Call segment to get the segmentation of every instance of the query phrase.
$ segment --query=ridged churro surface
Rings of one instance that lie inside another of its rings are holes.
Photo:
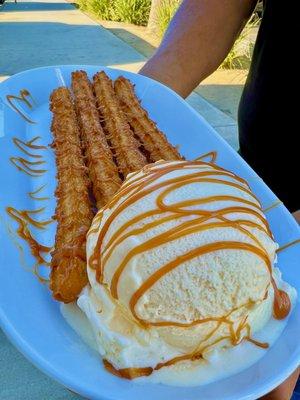
[[[115,94],[112,82],[106,74],[102,71],[95,75],[93,79],[94,83],[94,89],[100,111],[103,117],[104,122],[108,137],[112,145],[119,168],[120,172],[125,176],[129,173],[141,169],[147,162],[146,158],[140,150],[141,144],[135,138],[126,119]]]
[[[87,284],[86,261],[86,234],[90,227],[93,216],[93,208],[101,208],[107,203],[121,186],[122,180],[129,173],[139,170],[149,162],[161,159],[174,160],[181,158],[176,148],[169,144],[164,135],[149,118],[147,113],[140,105],[131,83],[123,77],[117,79],[114,87],[112,82],[103,71],[94,76],[92,86],[85,71],[74,71],[72,75],[72,94],[65,86],[54,90],[50,98],[50,109],[53,113],[52,130],[54,138],[53,145],[56,154],[57,176],[57,187],[56,191],[57,203],[56,211],[57,229],[54,249],[52,253],[50,287],[56,299],[67,303],[76,300],[83,287]],[[92,188],[93,196],[89,195]]]
[[[134,88],[130,81],[121,76],[115,80],[114,86],[117,97],[129,124],[149,154],[152,161],[157,161],[161,159],[168,160],[177,160],[182,159],[177,149],[169,143],[165,135],[159,130],[154,122],[150,119],[146,110],[142,108],[139,101],[135,95]]]
[[[50,108],[53,113],[52,131],[54,138],[53,146],[55,151],[57,170],[57,186],[56,191],[57,203],[55,219],[57,220],[57,228],[54,251],[52,252],[50,286],[55,298],[66,303],[74,301],[87,283],[86,262],[86,233],[90,227],[93,216],[88,190],[89,183],[82,153],[77,119],[68,88],[60,87],[53,92],[50,99]]]
[[[119,176],[118,169],[113,160],[113,155],[109,147],[104,133],[100,123],[98,111],[96,107],[96,102],[90,82],[85,71],[77,71],[72,73],[72,88],[75,99],[75,104],[81,129],[81,132],[89,175],[91,182],[93,193],[96,200],[97,208],[100,208],[108,202],[121,185],[121,180]]]

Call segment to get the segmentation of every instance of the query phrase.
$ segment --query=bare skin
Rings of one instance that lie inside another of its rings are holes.
[[[240,31],[241,31],[255,7],[257,0],[183,0],[182,4],[171,22],[162,42],[156,52],[139,73],[152,78],[170,87],[185,99],[195,87],[204,79],[217,69],[228,53]],[[268,394],[261,398],[261,400],[290,400],[299,375],[299,367],[285,382]],[[300,224],[300,210],[293,215]]]
[[[268,394],[262,397],[260,400],[290,400],[298,378],[299,376],[300,368],[298,368],[286,381],[277,388],[272,391]]]
[[[294,211],[293,215],[295,219],[296,219],[299,224],[300,224],[300,210],[299,210],[295,212]]]
[[[153,57],[145,64],[140,73],[159,81],[170,87],[183,97],[187,96],[201,81],[217,69],[230,50],[236,38],[250,16],[256,4],[256,0],[211,0],[184,0],[180,8],[171,22],[163,40]]]

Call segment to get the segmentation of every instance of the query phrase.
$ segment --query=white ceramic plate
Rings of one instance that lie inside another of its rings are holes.
[[[104,370],[99,356],[87,347],[61,316],[58,303],[53,300],[46,285],[42,285],[25,267],[32,267],[35,261],[25,245],[23,254],[16,244],[25,244],[12,233],[18,225],[4,211],[7,206],[30,210],[45,206],[45,210],[36,217],[47,220],[54,212],[55,164],[52,150],[34,150],[35,154],[41,154],[45,163],[33,167],[48,170],[40,176],[33,178],[17,170],[10,160],[10,156],[25,156],[12,142],[12,137],[18,137],[26,141],[38,135],[42,137],[38,143],[46,145],[52,142],[50,131],[49,95],[53,89],[64,84],[70,86],[70,72],[77,69],[85,69],[91,78],[95,72],[104,69],[112,79],[122,74],[136,84],[136,91],[144,106],[172,142],[180,145],[180,150],[185,157],[191,159],[215,149],[218,153],[217,163],[235,172],[247,180],[266,209],[277,201],[276,197],[246,163],[214,131],[192,108],[169,89],[145,77],[122,71],[95,66],[77,66],[43,67],[17,74],[0,84],[0,236],[1,240],[0,269],[0,318],[3,330],[16,347],[40,369],[70,389],[90,399],[142,400],[185,400],[208,399],[219,400],[256,399],[283,381],[296,367],[300,360],[300,310],[299,300],[287,322],[282,335],[256,364],[238,374],[214,383],[194,388],[181,388],[150,384],[142,385],[115,377]],[[299,227],[282,203],[266,213],[277,242],[283,245],[300,237]],[[284,278],[300,292],[300,275],[299,271],[300,245],[296,244],[279,253],[279,264]],[[17,105],[35,124],[28,123],[9,105],[6,95],[18,95],[21,89],[29,90],[35,102],[31,110],[25,103]],[[56,226],[52,224],[46,230],[33,230],[43,244],[52,245]],[[37,201],[30,198],[28,193],[45,184],[45,189],[38,195],[49,197],[49,200]],[[41,160],[37,158],[28,158],[32,161]]]

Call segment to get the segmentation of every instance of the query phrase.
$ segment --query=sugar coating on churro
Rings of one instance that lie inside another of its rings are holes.
[[[118,101],[113,88],[112,82],[103,71],[96,74],[93,79],[94,85],[94,89],[98,104],[99,109],[104,121],[104,125],[109,139],[114,150],[116,159],[121,173],[125,176],[129,173],[141,169],[147,162],[146,158],[140,150],[141,145],[135,138],[133,132],[132,132]]]
[[[90,82],[85,71],[77,71],[72,73],[72,88],[75,99],[75,105],[81,130],[81,135],[86,157],[86,161],[93,192],[98,208],[100,208],[108,202],[121,185],[121,181],[117,167],[114,162],[112,153],[108,145],[105,134],[101,126],[95,99]]]
[[[67,303],[75,300],[87,282],[86,263],[86,233],[90,227],[93,216],[88,190],[89,182],[81,149],[80,136],[77,120],[70,93],[67,88],[61,87],[53,91],[50,100],[50,108],[53,113],[52,131],[54,136],[53,146],[55,151],[57,170],[57,186],[56,190],[57,204],[55,218],[57,222],[57,229],[54,249],[52,253],[50,283],[50,287],[56,299]]]
[[[146,110],[142,108],[139,101],[135,95],[134,88],[130,81],[121,76],[114,82],[114,88],[119,101],[127,120],[134,132],[150,155],[152,161],[157,161],[161,159],[168,160],[175,160],[182,159],[177,149],[169,143],[165,135],[159,130],[154,122],[150,119]]]
[[[103,71],[95,74],[93,87],[84,71],[76,71],[71,74],[75,106],[70,91],[64,86],[53,91],[50,100],[50,108],[53,114],[52,129],[54,140],[53,145],[56,154],[57,176],[57,187],[56,191],[57,203],[56,211],[57,229],[51,264],[50,287],[56,299],[67,303],[75,300],[87,282],[86,263],[86,234],[90,227],[93,216],[93,207],[88,188],[92,187],[98,209],[106,204],[120,187],[121,183],[120,172],[125,178],[128,173],[141,169],[150,161],[156,161],[160,159],[172,160],[181,158],[178,152],[167,140],[163,133],[158,130],[154,122],[150,120],[147,113],[140,105],[131,83],[123,77],[118,78],[114,88],[112,82]]]

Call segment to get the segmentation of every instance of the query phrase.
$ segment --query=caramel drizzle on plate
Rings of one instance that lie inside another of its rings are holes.
[[[217,158],[217,151],[212,151],[208,152],[196,158],[194,161],[202,161],[206,159],[207,158],[209,158],[209,162],[211,163],[215,163],[215,162]]]
[[[48,197],[40,197],[34,196],[39,193],[45,188],[46,184],[45,184],[43,185],[34,191],[30,192],[28,192],[29,197],[32,199],[40,201],[48,200],[50,198]]]
[[[281,246],[277,249],[277,253],[278,253],[292,246],[300,243],[300,239],[295,239],[297,240],[294,240],[286,244]]]
[[[10,157],[10,161],[15,165],[18,170],[25,173],[30,176],[34,177],[43,175],[47,170],[45,169],[38,169],[32,167],[35,166],[45,164],[45,161],[39,160],[41,161],[31,161],[27,160],[22,157]]]
[[[282,201],[278,200],[276,201],[272,204],[264,209],[263,210],[264,214],[265,213],[275,208],[281,204],[283,204]]]
[[[28,151],[28,149],[38,150],[47,149],[47,146],[34,144],[36,143],[35,142],[42,138],[39,136],[37,136],[32,139],[26,142],[16,137],[15,137],[12,139],[14,144],[23,152],[27,155],[34,158],[42,158],[42,156],[37,154],[34,154]]]
[[[25,173],[30,176],[34,177],[43,175],[47,170],[45,169],[38,169],[33,167],[44,164],[46,164],[44,160],[31,161],[26,159],[22,157],[10,157],[10,161],[15,165],[18,170]],[[26,155],[35,158],[41,159],[43,156],[29,152],[30,149],[35,150],[43,150],[48,148],[43,145],[38,145],[34,143],[41,137],[37,136],[32,139],[26,142],[16,137],[12,139],[14,144]]]
[[[20,92],[19,96],[13,95],[6,95],[6,98],[8,102],[15,111],[24,119],[28,122],[32,124],[36,123],[30,119],[14,104],[13,100],[15,100],[18,102],[23,102],[28,108],[32,109],[32,108],[34,101],[30,93],[27,89],[21,89]],[[32,103],[27,99],[28,96],[31,99]]]
[[[247,335],[244,339],[265,348],[267,344],[257,342],[250,337],[250,327],[246,321],[235,331],[228,316],[201,319],[185,323],[174,321],[150,321],[142,319],[135,310],[137,303],[146,292],[165,275],[185,262],[199,256],[221,250],[243,250],[253,253],[263,261],[271,276],[271,282],[274,289],[274,300],[273,313],[275,318],[282,319],[288,315],[291,305],[287,293],[278,289],[272,275],[272,264],[266,251],[260,241],[245,227],[248,226],[262,230],[272,238],[271,232],[267,222],[262,213],[260,204],[243,179],[213,164],[202,161],[185,162],[151,166],[144,168],[145,176],[132,175],[115,196],[108,206],[112,209],[116,205],[102,227],[94,251],[89,260],[89,267],[96,269],[96,278],[100,283],[104,283],[104,274],[107,261],[114,250],[120,243],[130,236],[137,235],[167,221],[174,220],[185,215],[193,218],[179,224],[137,246],[126,254],[111,278],[110,285],[110,291],[113,298],[118,301],[118,284],[123,273],[131,259],[137,255],[183,236],[198,232],[221,227],[230,227],[244,233],[252,239],[253,244],[233,241],[221,241],[203,245],[186,253],[164,265],[145,280],[132,296],[129,302],[129,307],[134,320],[146,330],[152,326],[175,326],[185,328],[208,322],[217,322],[217,330],[223,323],[228,324],[230,331],[230,335],[219,340],[229,339],[233,345],[239,343],[242,329],[247,329]],[[229,195],[216,196],[199,199],[191,199],[172,204],[166,204],[165,199],[173,191],[186,185],[198,182],[208,182],[231,186],[248,194],[251,200]],[[148,194],[158,189],[162,189],[156,200],[156,208],[142,213],[123,224],[112,236],[107,244],[102,247],[103,240],[113,221],[118,218],[121,212]],[[237,201],[244,204],[240,206],[230,206],[214,211],[209,211],[202,209],[187,209],[187,207],[209,203],[215,201]],[[154,370],[183,360],[201,358],[204,348],[198,348],[191,354],[180,356],[168,361],[157,365]],[[251,214],[260,220],[261,224],[241,218],[233,222],[225,217],[230,213]],[[179,168],[194,170],[189,174],[156,182],[161,177]],[[149,374],[153,371],[148,368],[140,370],[119,370],[118,373],[125,377],[133,373],[131,377]],[[162,214],[162,218],[146,223],[140,228],[130,228],[150,216]],[[100,221],[106,207],[97,215],[96,226]],[[105,361],[105,365],[110,369],[115,368]],[[97,231],[94,226],[89,234]],[[214,168],[206,171],[206,165]],[[223,179],[230,177],[231,181]]]
[[[30,225],[42,230],[48,225],[54,221],[50,220],[40,221],[35,220],[32,216],[43,212],[45,208],[41,208],[36,210],[18,210],[13,207],[7,207],[6,211],[10,217],[14,219],[18,224],[16,232],[20,238],[26,241],[30,248],[31,253],[36,260],[38,265],[49,265],[42,255],[44,253],[49,253],[52,248],[43,245],[37,242],[37,241],[33,236],[29,228]]]

